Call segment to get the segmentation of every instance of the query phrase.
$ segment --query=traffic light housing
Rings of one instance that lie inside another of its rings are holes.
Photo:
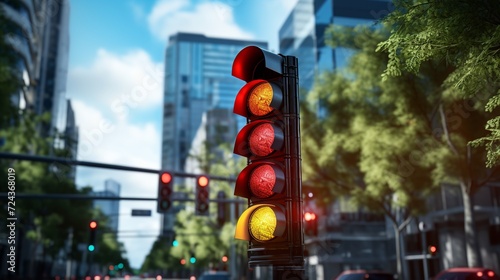
[[[304,226],[305,230],[305,234],[311,237],[313,237],[317,236],[318,232],[317,222],[318,218],[316,214],[314,212],[310,211],[306,211],[304,214],[304,221],[305,225]]]
[[[173,191],[173,177],[171,173],[164,171],[160,173],[159,180],[158,192],[157,201],[157,212],[160,213],[166,213],[171,208],[172,202],[172,198],[171,198]]]
[[[196,178],[196,202],[195,200],[196,208],[196,215],[201,215],[205,216],[208,215],[209,209],[209,179],[206,175],[201,175]]]
[[[94,252],[96,249],[96,233],[98,226],[98,225],[97,221],[92,220],[89,224],[89,240],[88,247],[87,247],[89,252]]]
[[[233,112],[247,119],[247,125],[240,130],[235,140],[234,153],[247,158],[247,165],[237,177],[234,194],[248,199],[248,207],[239,218],[236,227],[235,238],[248,241],[248,263],[250,267],[271,265],[275,266],[304,267],[304,242],[301,179],[298,80],[298,62],[296,57],[279,55],[261,49],[255,46],[249,46],[240,51],[233,62],[232,75],[246,82],[235,98]]]

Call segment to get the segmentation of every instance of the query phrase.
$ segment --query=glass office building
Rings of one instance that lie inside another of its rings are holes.
[[[170,37],[166,52],[163,122],[162,161],[162,168],[174,171],[183,171],[191,144],[201,123],[203,113],[209,110],[220,108],[232,108],[234,104],[234,98],[244,82],[231,76],[232,63],[238,52],[243,48],[249,45],[255,45],[266,49],[268,44],[264,42],[211,38],[198,34],[178,33]],[[242,127],[247,121],[243,118],[238,118],[238,126]]]
[[[313,87],[315,77],[320,73],[326,71],[330,71],[344,67],[352,54],[352,50],[341,48],[337,48],[333,49],[326,45],[324,33],[328,27],[332,24],[343,26],[370,25],[375,25],[377,20],[382,16],[387,14],[391,8],[391,1],[385,0],[359,0],[355,1],[347,0],[299,0],[298,2],[280,29],[279,33],[280,47],[280,53],[287,55],[297,56],[299,60],[299,87],[307,91]]]

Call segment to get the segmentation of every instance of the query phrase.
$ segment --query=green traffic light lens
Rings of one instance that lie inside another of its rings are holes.
[[[93,245],[89,245],[88,247],[88,251],[93,252],[95,250],[95,246]]]

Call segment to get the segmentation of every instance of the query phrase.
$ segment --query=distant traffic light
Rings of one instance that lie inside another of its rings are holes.
[[[171,173],[164,171],[160,173],[159,180],[158,192],[157,201],[157,212],[160,213],[166,213],[170,208],[172,204],[172,202],[171,198],[173,191],[173,178],[171,174]]]
[[[196,199],[195,203],[196,205],[196,214],[199,215],[208,215],[209,205],[209,179],[206,175],[202,175],[197,177],[196,182]]]
[[[305,234],[312,237],[315,236],[317,236],[318,231],[317,230],[317,215],[313,212],[309,211],[304,213],[304,218],[305,224],[304,226],[305,230]]]
[[[96,233],[98,226],[98,225],[97,221],[94,221],[94,220],[89,223],[89,238],[88,251],[91,252],[95,251],[96,247]]]
[[[250,207],[244,211],[237,222],[235,238],[249,241],[248,262],[250,267],[261,265],[272,265],[294,267],[303,267],[304,257],[300,149],[298,82],[298,62],[296,57],[277,55],[253,46],[249,46],[240,51],[233,62],[232,75],[247,82],[236,95],[233,112],[247,119],[247,123],[237,135],[233,153],[247,157],[248,164],[237,177],[234,195],[248,198]]]
[[[432,245],[428,246],[428,252],[431,256],[435,256],[437,254],[437,250],[438,251],[436,246],[435,245]]]

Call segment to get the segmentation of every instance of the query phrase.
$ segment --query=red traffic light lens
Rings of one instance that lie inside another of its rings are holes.
[[[272,125],[268,123],[264,123],[254,128],[249,137],[249,146],[250,150],[254,155],[261,156],[266,156],[272,153],[274,150],[272,146],[275,136],[274,129]]]
[[[167,184],[171,182],[172,178],[171,174],[166,172],[165,172],[161,174],[161,179],[162,183]]]
[[[273,189],[276,183],[276,175],[274,169],[269,165],[265,164],[255,168],[250,176],[249,185],[251,192],[256,196],[260,198],[265,198],[270,197],[273,193]]]
[[[197,182],[200,187],[204,187],[208,186],[209,181],[208,177],[204,176],[200,176],[199,178],[198,176]]]
[[[311,221],[316,219],[316,215],[315,214],[310,212],[306,212],[304,215],[305,222],[306,221]]]
[[[93,229],[97,228],[97,222],[95,221],[91,221],[89,225],[90,228]]]
[[[429,248],[428,248],[430,253],[436,253],[437,251],[437,247],[435,246],[429,246]]]

